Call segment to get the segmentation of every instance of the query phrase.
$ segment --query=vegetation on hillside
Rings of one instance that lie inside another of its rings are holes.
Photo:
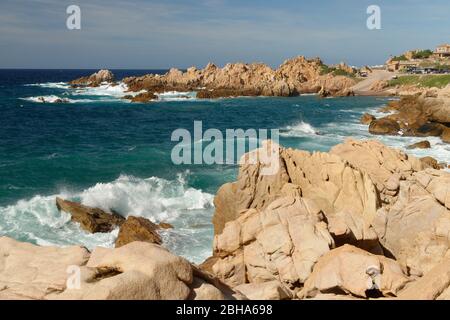
[[[322,65],[321,67],[320,74],[323,75],[329,74],[331,73],[335,76],[340,76],[355,77],[355,74],[347,72],[347,71],[333,67],[330,67],[326,65]]]
[[[399,56],[395,56],[390,60],[395,61],[408,61],[408,60],[405,55],[401,55]]]
[[[433,51],[428,49],[424,50],[418,51],[414,53],[413,54],[413,58],[416,59],[426,59],[430,57],[433,53]]]
[[[432,87],[443,88],[449,84],[450,84],[450,75],[408,75],[406,76],[401,76],[396,79],[389,81],[389,85],[392,86],[414,85],[420,87],[425,87],[429,88]]]

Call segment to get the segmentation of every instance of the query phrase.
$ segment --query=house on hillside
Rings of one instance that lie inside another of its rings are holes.
[[[401,71],[405,71],[409,69],[410,68],[415,68],[419,67],[419,62],[417,61],[398,61],[390,59],[386,64],[386,69],[391,72]]]
[[[437,47],[434,53],[436,57],[441,58],[446,58],[450,57],[450,44],[444,44]]]

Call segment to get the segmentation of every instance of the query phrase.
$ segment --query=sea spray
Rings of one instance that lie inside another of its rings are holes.
[[[80,201],[85,205],[101,208],[108,211],[114,210],[125,216],[133,215],[145,217],[155,222],[168,221],[176,227],[172,230],[163,231],[164,245],[174,252],[197,262],[207,257],[209,250],[207,243],[211,243],[212,239],[210,220],[213,209],[213,195],[201,191],[188,186],[186,180],[187,173],[179,174],[176,180],[167,180],[155,177],[145,179],[124,175],[109,183],[100,183],[81,192],[69,192],[65,191],[51,196],[35,196],[30,199],[23,199],[12,205],[0,207],[0,235],[5,235],[17,239],[43,245],[56,245],[60,246],[75,245],[83,245],[92,250],[95,246],[113,247],[118,230],[108,233],[100,233],[90,234],[83,231],[77,224],[70,221],[70,214],[58,211],[55,204],[55,199],[58,195],[63,198]]]

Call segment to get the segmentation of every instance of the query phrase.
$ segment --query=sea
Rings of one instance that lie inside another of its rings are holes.
[[[209,100],[196,99],[195,94],[171,92],[161,95],[159,101],[147,103],[132,103],[124,99],[128,87],[119,81],[124,77],[155,73],[162,74],[167,70],[112,70],[118,80],[118,85],[104,84],[95,88],[71,88],[67,81],[91,74],[97,70],[0,70],[0,235],[45,246],[83,245],[91,250],[97,246],[112,247],[118,232],[89,234],[71,221],[69,214],[57,210],[54,200],[57,196],[109,211],[113,210],[125,216],[143,216],[155,222],[167,222],[173,225],[173,229],[162,231],[163,243],[169,250],[198,264],[212,254],[213,230],[214,196],[220,186],[237,178],[238,163],[194,164],[174,164],[172,150],[179,142],[173,141],[172,133],[179,128],[193,133],[195,121],[201,121],[203,130],[218,129],[226,139],[226,129],[280,129],[280,145],[311,151],[326,151],[350,137],[358,139],[377,139],[390,146],[404,150],[409,145],[424,138],[376,136],[369,135],[367,125],[360,124],[359,119],[366,112],[380,116],[379,109],[394,98],[373,97],[322,98],[312,95],[285,98],[273,97],[249,97]],[[418,157],[431,156],[441,161],[450,162],[450,145],[442,143],[439,138],[429,137],[432,147],[428,150],[407,150]],[[192,145],[205,141],[192,139]]]

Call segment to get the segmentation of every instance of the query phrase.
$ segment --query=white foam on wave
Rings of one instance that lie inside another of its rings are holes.
[[[153,177],[146,179],[137,178],[132,176],[122,175],[116,181],[109,183],[100,183],[84,191],[80,194],[81,202],[88,206],[100,208],[107,211],[113,210],[126,216],[131,215],[143,216],[154,221],[174,221],[179,215],[181,210],[191,210],[208,208],[212,206],[213,196],[193,188],[187,188],[185,180],[183,175],[179,175],[177,179],[173,181]]]
[[[196,98],[196,92],[183,92],[173,91],[169,91],[167,92],[162,93],[158,93],[154,94],[158,97],[158,100],[163,101],[178,101],[195,100]]]
[[[29,84],[25,86],[36,86],[53,89],[63,89],[66,91],[62,94],[68,96],[63,98],[55,95],[40,96],[21,98],[23,100],[41,103],[53,103],[57,102],[76,103],[102,102],[125,101],[121,99],[127,95],[135,96],[146,91],[130,92],[129,93],[127,84],[121,82],[117,84],[103,83],[96,87],[86,87],[72,88],[68,83],[62,82],[55,83],[43,83]],[[96,97],[92,99],[86,98],[76,99],[72,98],[77,96]]]
[[[40,245],[52,245],[65,246],[75,244],[84,245],[89,248],[101,245],[104,246],[112,246],[117,232],[114,232],[109,234],[105,233],[89,234],[83,231],[75,224],[70,222],[70,215],[63,212],[58,212],[55,203],[56,195],[52,196],[43,196],[37,195],[30,199],[18,201],[16,204],[4,207],[0,207],[0,234],[9,236],[18,240],[34,242]]]
[[[73,89],[73,92],[70,93],[74,95],[99,96],[106,96],[118,98],[121,98],[127,95],[136,95],[142,92],[128,92],[128,87],[125,83],[121,83],[115,84],[103,83],[96,87],[86,87]]]
[[[72,99],[65,97],[61,97],[54,95],[48,95],[46,96],[37,96],[24,98],[20,98],[21,100],[28,101],[36,103],[85,103],[94,102],[97,100],[87,99]]]
[[[302,121],[299,122],[293,125],[288,126],[281,130],[280,136],[293,137],[302,137],[312,135],[316,135],[317,133],[316,129],[310,124],[306,122]]]
[[[27,84],[23,86],[36,86],[44,88],[61,89],[67,89],[71,86],[68,83],[64,82],[49,82],[45,83],[41,83]]]
[[[81,192],[74,192],[62,191],[58,194],[47,196],[37,195],[30,199],[22,200],[10,206],[0,207],[0,235],[6,235],[24,241],[34,242],[41,245],[83,245],[90,249],[96,246],[112,247],[118,232],[89,234],[85,232],[76,224],[70,221],[70,215],[57,210],[54,199],[58,196],[64,198],[79,201],[85,205],[102,208],[107,211],[114,210],[125,216],[133,215],[146,217],[154,222],[169,222],[175,225],[175,229],[164,232],[165,245],[178,254],[183,255],[193,261],[200,262],[209,254],[212,237],[210,220],[213,210],[213,195],[201,191],[187,186],[184,175],[179,175],[177,179],[170,180],[154,177],[146,179],[137,178],[132,176],[123,175],[110,183],[100,183]]]
[[[414,156],[419,157],[431,156],[441,162],[450,163],[450,145],[443,143],[439,137],[412,137],[400,135],[396,136],[382,135],[373,135],[368,132],[368,125],[359,123],[359,118],[345,123],[329,123],[322,127],[321,128],[321,135],[317,137],[320,141],[325,142],[324,140],[330,140],[331,144],[342,143],[346,138],[351,137],[355,139],[364,140],[364,139],[377,140],[388,146],[399,149]],[[431,149],[407,149],[408,146],[415,143],[424,140],[428,140],[431,145]],[[373,114],[375,109],[369,109],[364,111]],[[381,114],[384,116],[387,114]]]

